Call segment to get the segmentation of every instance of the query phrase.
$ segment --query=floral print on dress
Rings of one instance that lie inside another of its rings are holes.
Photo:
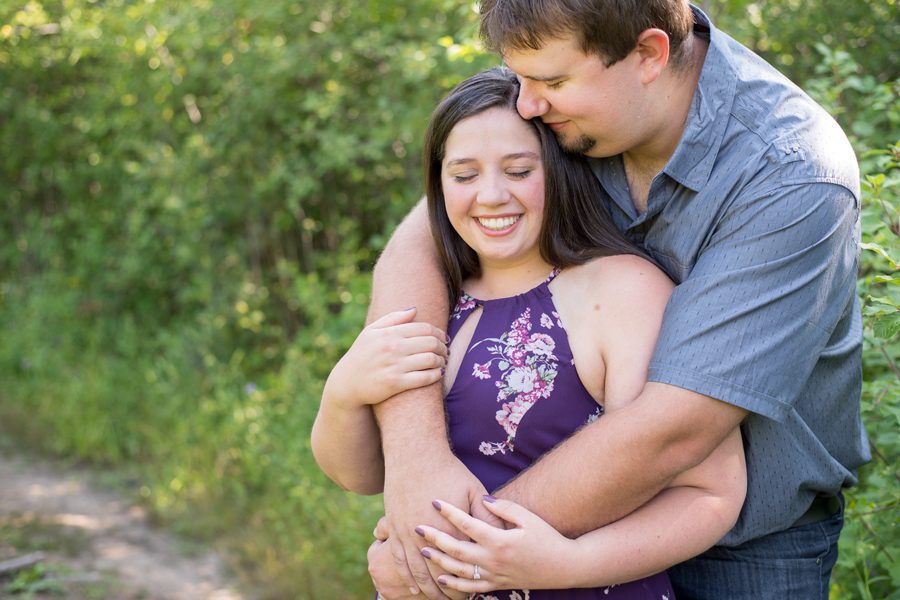
[[[493,378],[492,368],[496,370],[497,402],[502,404],[495,414],[496,421],[506,433],[506,439],[501,441],[482,441],[478,450],[486,456],[514,451],[517,428],[525,414],[538,400],[550,398],[558,369],[558,360],[554,353],[556,343],[552,337],[540,331],[532,332],[531,308],[526,308],[499,338],[486,338],[472,345],[473,348],[481,343],[494,343],[487,348],[489,358],[485,363],[474,363],[472,377],[484,380]],[[553,323],[542,314],[539,325],[545,329],[553,328]]]
[[[604,413],[604,408],[602,405],[597,407],[593,413],[588,417],[585,423],[586,425],[594,422],[600,418]]]
[[[549,329],[553,329],[553,322],[550,317],[545,313],[541,313],[541,324],[543,328]]]
[[[513,591],[508,595],[507,600],[530,600],[530,590],[522,590],[520,591]],[[501,600],[496,594],[473,594],[469,596],[469,600]]]
[[[462,292],[452,313],[450,318],[458,320],[458,319],[462,318],[463,314],[467,311],[475,307],[477,303],[477,301],[466,293]]]

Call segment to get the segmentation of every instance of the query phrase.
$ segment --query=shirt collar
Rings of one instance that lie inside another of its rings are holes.
[[[673,155],[665,167],[664,172],[673,179],[696,192],[707,183],[723,139],[734,100],[737,78],[732,66],[730,52],[724,34],[714,27],[710,19],[699,8],[692,6],[696,31],[704,33],[709,30],[709,45],[700,76],[692,101],[682,137]]]

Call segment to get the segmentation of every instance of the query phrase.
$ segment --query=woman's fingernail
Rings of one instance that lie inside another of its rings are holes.
[[[490,503],[495,503],[497,499],[491,495],[487,494],[483,495],[483,500]]]
[[[443,576],[439,576],[437,580],[437,583],[442,586],[443,586],[447,585],[447,581],[445,577]]]
[[[442,509],[441,503],[437,500],[434,500],[432,503],[433,507],[439,511],[443,510]]]
[[[431,558],[431,554],[428,549],[424,548],[420,550],[420,552],[422,556],[429,559]]]
[[[425,532],[423,528],[419,526],[417,526],[416,528],[415,526],[415,531],[419,536],[424,537],[425,537]]]
[[[418,588],[411,586],[409,589],[411,595],[418,595],[419,593],[420,592]]]

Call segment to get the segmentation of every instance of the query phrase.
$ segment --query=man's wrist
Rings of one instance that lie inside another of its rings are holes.
[[[421,458],[445,458],[451,456],[444,414],[441,385],[437,383],[423,388],[407,391],[373,407],[381,432],[383,450],[387,467],[396,464],[402,469],[405,463],[418,463]]]
[[[392,473],[416,471],[439,472],[442,465],[455,458],[445,435],[443,436],[434,436],[427,439],[410,440],[408,444],[399,443],[395,440],[389,444],[383,439],[382,443],[383,447],[385,472]]]

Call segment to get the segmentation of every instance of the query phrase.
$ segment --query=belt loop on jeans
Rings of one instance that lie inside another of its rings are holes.
[[[840,510],[841,504],[838,496],[830,495],[817,495],[813,500],[808,510],[793,523],[790,527],[797,527],[825,520],[833,516]]]

